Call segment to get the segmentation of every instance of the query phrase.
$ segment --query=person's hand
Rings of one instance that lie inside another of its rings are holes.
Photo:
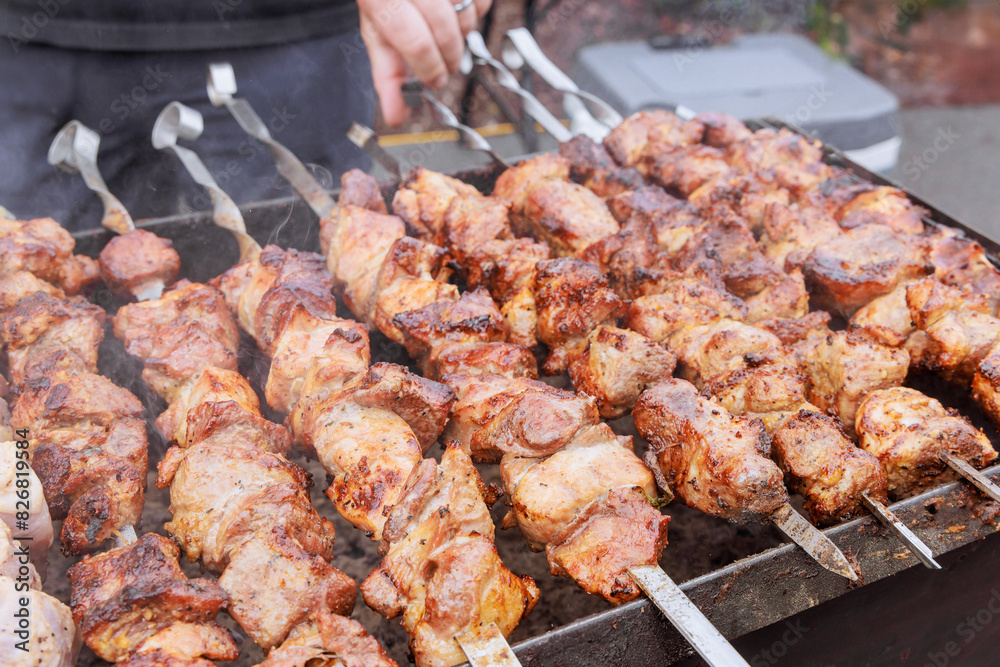
[[[479,18],[490,8],[491,0],[477,0],[460,12],[456,12],[452,0],[358,0],[361,32],[371,60],[373,83],[380,102],[383,115],[388,125],[399,125],[408,117],[408,111],[400,90],[401,85],[409,76],[408,69],[425,84],[437,88],[442,87],[447,81],[449,74],[458,70],[464,49],[464,36],[477,27]]]

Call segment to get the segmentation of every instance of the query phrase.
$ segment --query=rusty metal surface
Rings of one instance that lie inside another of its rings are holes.
[[[920,565],[919,572],[907,576],[949,576],[926,570],[894,534],[870,516],[822,531],[840,548],[861,575],[858,583],[821,569],[797,545],[787,543],[681,584],[682,589],[729,640],[744,636],[878,582],[899,608],[934,605],[903,585],[894,584],[898,574]],[[599,666],[658,667],[684,661],[692,655],[691,647],[648,600],[642,599],[577,621],[514,645],[515,654],[524,666],[568,667]],[[1000,515],[1000,506],[961,479],[890,506],[893,513],[934,552],[946,568],[987,537],[990,554],[1000,549],[995,518]],[[137,222],[137,226],[172,240],[182,259],[182,275],[192,280],[206,281],[230,267],[238,258],[237,245],[228,233],[212,224],[207,212]],[[318,220],[302,199],[288,198],[243,206],[248,232],[261,243],[318,251]],[[977,426],[986,427],[996,443],[996,433],[968,398],[933,376],[917,377],[915,387],[962,411]],[[1000,245],[909,194],[914,202],[927,208],[932,222],[959,228],[981,242],[995,263]],[[75,234],[78,252],[96,257],[112,235],[103,229]],[[501,169],[493,166],[453,174],[488,193]],[[878,174],[872,174],[832,149],[827,150],[827,162],[851,168],[860,176],[877,184],[896,185]],[[1000,481],[1000,465],[982,472],[995,482]],[[383,187],[386,197],[393,195],[394,183]],[[960,609],[962,604],[952,599],[949,604]]]

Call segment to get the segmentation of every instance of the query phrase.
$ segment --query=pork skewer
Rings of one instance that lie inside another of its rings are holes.
[[[101,224],[118,235],[107,244],[100,254],[101,275],[108,288],[123,298],[141,300],[159,297],[167,286],[173,283],[180,271],[180,259],[169,240],[159,238],[150,232],[136,229],[131,216],[122,204],[108,189],[96,165],[100,139],[98,134],[75,119],[66,124],[57,135],[50,147],[48,157],[49,163],[72,173],[80,172],[87,186],[101,198],[105,209]]]
[[[481,569],[492,582],[466,598],[466,615],[456,627],[448,620],[443,626],[426,613],[407,614],[403,619],[420,665],[449,665],[464,661],[465,655],[453,636],[461,629],[465,643],[496,642],[488,629],[499,625],[507,635],[537,600],[537,589],[529,578],[516,578],[498,560],[482,491],[473,486],[466,495],[439,506],[442,511],[414,524],[415,513],[394,519],[393,530],[383,533],[396,505],[405,501],[410,510],[430,502],[458,476],[475,473],[462,473],[461,462],[440,469],[431,461],[420,461],[423,450],[437,438],[434,414],[446,414],[450,393],[443,386],[430,383],[390,365],[380,364],[366,372],[369,361],[367,333],[363,327],[337,317],[328,274],[312,254],[286,252],[270,246],[216,280],[245,328],[273,361],[265,393],[273,407],[290,414],[289,424],[296,439],[314,450],[335,479],[327,494],[346,519],[384,541],[387,554],[381,566],[366,582],[366,600],[389,618],[409,608],[431,610],[456,582],[417,582],[431,575],[426,570],[398,569],[402,563],[452,561],[449,567]],[[415,536],[433,530],[435,550],[428,552],[427,538],[414,547]],[[469,534],[477,513],[487,517],[483,528]],[[349,431],[346,440],[335,437],[343,419]],[[499,594],[505,605],[490,608]]]
[[[546,478],[558,486],[552,475],[581,451],[593,452],[582,457],[581,464],[587,469],[579,474],[565,473],[587,487],[572,491],[567,487],[568,497],[556,501],[559,505],[573,502],[573,493],[583,493],[582,504],[592,501],[588,510],[582,512],[560,544],[544,535],[553,535],[573,513],[571,503],[563,510],[539,507],[529,513],[556,514],[548,528],[526,528],[535,521],[522,518],[522,530],[531,541],[540,545],[549,542],[548,551],[553,571],[571,576],[589,592],[598,592],[616,603],[636,596],[640,589],[634,582],[643,575],[640,570],[632,580],[628,572],[629,564],[655,564],[662,546],[665,518],[653,510],[649,517],[641,507],[649,505],[634,495],[636,490],[627,486],[635,481],[649,495],[656,493],[648,473],[629,449],[620,447],[607,427],[588,427],[596,416],[591,399],[584,399],[571,409],[572,402],[564,402],[573,395],[550,395],[546,386],[524,379],[524,372],[516,366],[499,366],[494,372],[503,372],[508,377],[484,375],[482,384],[497,387],[510,386],[503,401],[495,397],[486,413],[496,418],[497,431],[506,432],[505,421],[522,412],[518,406],[522,406],[533,414],[523,425],[514,427],[519,434],[524,429],[533,430],[529,423],[543,413],[559,414],[569,408],[568,418],[553,434],[550,425],[541,429],[555,439],[547,446],[518,440],[510,443],[513,466],[517,467],[517,456],[522,456],[535,445],[544,448],[535,455],[556,457],[529,474],[544,487]],[[462,315],[461,309],[452,314],[439,303],[431,303],[422,309],[398,314],[391,320],[392,324],[403,329],[403,340],[411,353],[438,376],[442,369],[431,361],[444,357],[437,352],[454,344],[448,341],[462,339],[451,337],[438,338],[434,331],[458,331]],[[427,181],[422,173],[415,175],[416,199],[409,198],[403,189],[395,202],[398,211],[401,207],[413,211],[413,217],[427,224],[427,235],[440,234],[441,222],[416,212],[430,200],[421,201],[420,197],[433,197],[434,193],[462,187],[452,179],[427,172]],[[352,226],[349,218],[372,219],[348,207],[340,220],[340,230],[326,235],[334,274],[344,281],[342,288],[350,295],[355,288],[351,275],[338,260],[347,251],[338,251],[338,245],[350,240],[342,234]],[[606,565],[598,561],[587,564],[588,543],[603,531],[610,531],[633,538],[635,543]],[[714,659],[724,656],[730,661],[716,664],[739,664],[740,658],[718,633],[686,632],[684,636],[694,636],[700,640],[705,655]],[[669,617],[678,620],[701,613],[688,601],[666,596],[656,601],[666,607]],[[476,384],[476,377],[443,376],[456,389],[466,383]],[[367,315],[362,304],[372,303],[370,297],[348,301],[359,305],[355,312],[359,317]],[[529,503],[532,508],[537,502],[528,490],[515,504]],[[569,415],[581,408],[592,416],[580,422]],[[576,450],[570,444],[563,455],[558,454],[559,442],[579,442]],[[609,470],[620,467],[621,489]],[[460,365],[462,372],[474,372],[475,366]],[[519,394],[524,393],[524,401],[535,400],[536,406],[520,401]],[[508,493],[516,493],[514,484],[507,482]],[[556,401],[550,410],[541,407],[549,401]],[[469,432],[460,437],[466,449]],[[544,491],[534,483],[526,484],[535,491]],[[387,334],[393,334],[393,328],[383,325]],[[580,430],[580,437],[575,439],[572,432]],[[491,447],[494,457],[501,451]],[[586,480],[599,479],[596,486]],[[606,496],[600,496],[601,490],[609,490]],[[594,573],[587,573],[587,567],[593,567]]]

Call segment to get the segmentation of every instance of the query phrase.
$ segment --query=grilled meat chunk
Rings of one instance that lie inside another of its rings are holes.
[[[510,201],[497,197],[485,197],[478,194],[474,196],[459,196],[454,198],[444,216],[443,240],[451,255],[461,266],[467,266],[469,257],[481,246],[493,240],[508,240],[514,238],[509,219],[511,205]]]
[[[467,258],[466,270],[469,289],[485,287],[499,303],[505,304],[532,285],[536,266],[540,261],[550,259],[552,249],[546,244],[538,243],[525,237],[513,240],[495,240],[480,245]]]
[[[602,199],[583,186],[567,181],[548,179],[534,185],[528,193],[523,211],[528,233],[539,242],[547,243],[556,256],[572,256],[584,250],[591,244],[620,230],[619,224],[610,213]]]
[[[759,517],[771,514],[788,500],[781,469],[768,458],[771,446],[760,420],[743,416],[734,418],[720,403],[701,397],[693,385],[683,380],[671,379],[654,386],[642,394],[633,411],[636,428],[651,445],[646,461],[657,474],[661,487],[668,488],[684,499],[687,504],[712,515],[730,519],[739,519],[747,515]]]
[[[220,290],[204,284],[181,281],[159,299],[123,306],[114,318],[114,335],[123,341],[127,353],[144,361],[143,380],[169,403],[173,403],[192,381],[196,380],[207,367],[236,370],[239,330]]]
[[[64,553],[78,555],[96,550],[123,528],[136,525],[141,519],[147,472],[147,440],[142,416],[144,408],[135,396],[100,376],[85,374],[76,376],[40,378],[29,383],[13,411],[11,424],[17,429],[26,428],[31,434],[31,461],[44,489],[53,517],[64,520],[60,536]]]
[[[744,302],[723,289],[714,287],[694,277],[674,273],[665,283],[665,290],[661,293],[637,298],[629,305],[626,317],[628,327],[658,342],[668,342],[670,338],[685,328],[708,324],[720,319],[741,321],[746,318],[747,308]]]
[[[464,662],[467,658],[454,637],[481,629],[495,622],[503,635],[508,636],[538,600],[538,588],[530,577],[516,577],[501,562],[493,542],[494,528],[484,497],[484,485],[468,456],[454,443],[446,449],[440,464],[430,459],[422,463],[405,495],[389,517],[384,535],[387,551],[382,561],[360,587],[367,604],[388,619],[400,615],[417,665],[446,667]]]
[[[111,291],[123,298],[141,300],[147,298],[158,298],[164,289],[175,282],[180,270],[181,261],[170,240],[162,238],[146,230],[137,229],[124,235],[115,236],[103,248],[99,257],[101,278]]]
[[[746,173],[764,170],[772,171],[780,185],[796,193],[800,193],[815,187],[832,176],[830,168],[822,162],[822,148],[821,143],[786,129],[776,131],[769,129],[755,131],[752,136],[728,145],[728,158],[731,165]]]
[[[694,119],[704,125],[703,143],[716,148],[724,148],[737,142],[751,138],[752,132],[741,121],[727,114],[715,112],[707,112],[696,115]]]
[[[604,140],[604,145],[613,158],[621,165],[627,167],[635,167],[644,174],[648,173],[656,157],[665,147],[678,146],[689,146],[700,141],[704,133],[704,125],[697,121],[684,121],[669,111],[653,110],[639,112],[627,118],[610,132]]]
[[[73,614],[86,644],[101,658],[112,662],[124,660],[131,655],[161,650],[168,656],[187,659],[202,657],[213,660],[236,660],[238,650],[230,634],[214,620],[219,611],[227,606],[227,595],[219,585],[208,579],[187,579],[178,564],[179,548],[168,538],[151,533],[143,535],[137,542],[82,560],[67,571],[73,586],[71,603]]]
[[[493,196],[505,199],[511,202],[512,223],[519,232],[523,232],[523,213],[531,190],[540,183],[549,180],[569,181],[570,175],[570,162],[559,154],[546,153],[520,163],[516,166],[506,170],[498,177],[494,187]]]
[[[839,236],[843,231],[835,220],[822,209],[808,206],[788,206],[778,203],[772,203],[765,207],[762,218],[762,230],[760,238],[760,246],[765,255],[786,271],[801,266],[811,252]]]
[[[368,635],[361,625],[354,620],[320,609],[315,612],[307,621],[295,627],[284,642],[269,653],[267,658],[256,667],[311,667],[326,664],[331,660],[338,660],[346,667],[398,667],[396,662],[388,658],[376,640]]]
[[[990,307],[986,299],[962,289],[946,285],[933,277],[909,284],[906,290],[906,301],[913,324],[928,336],[928,345],[917,361],[921,367],[936,371],[950,381],[963,385],[970,382],[980,363],[1000,339],[1000,320],[990,315]]]
[[[570,353],[568,370],[575,389],[595,398],[602,418],[614,418],[620,416],[631,410],[639,396],[645,389],[671,376],[677,360],[666,348],[635,332],[601,325],[595,328],[588,336],[582,349]]]
[[[930,259],[935,268],[935,276],[947,284],[968,288],[972,292],[986,297],[990,305],[990,314],[996,315],[1000,301],[1000,272],[990,261],[979,243],[966,237],[961,231],[951,228],[937,227],[929,234],[931,241]]]
[[[374,177],[356,168],[346,171],[341,177],[341,190],[337,202],[339,206],[353,205],[380,213],[387,213],[387,206],[378,183]]]
[[[406,223],[407,227],[417,238],[442,246],[444,242],[443,232],[445,215],[453,199],[458,196],[476,196],[480,194],[475,188],[457,179],[420,167],[415,167],[403,181],[393,197],[392,206],[393,212]]]
[[[815,524],[822,526],[835,524],[865,513],[860,500],[863,493],[883,503],[887,502],[887,479],[879,460],[869,453],[859,448],[844,434],[839,420],[809,409],[799,409],[771,433],[775,459],[786,475],[790,488],[800,494],[805,500],[804,506]]]
[[[673,336],[667,345],[677,356],[681,371],[680,375],[700,388],[708,381],[720,375],[747,367],[768,364],[794,365],[794,358],[777,337],[763,329],[732,320],[720,319],[711,323],[687,328]]]
[[[51,218],[42,218],[23,221],[5,219],[0,220],[0,276],[6,276],[22,271],[27,271],[50,283],[58,286],[68,294],[75,294],[95,283],[100,275],[98,263],[89,257],[72,254],[76,243],[71,234]]]
[[[872,185],[865,183],[853,188],[855,194],[834,213],[835,217],[843,228],[850,229],[871,224],[883,225],[903,234],[919,234],[925,229],[921,218],[927,213],[923,208],[914,205],[901,190],[893,187]]]
[[[650,178],[671,192],[678,192],[686,198],[707,182],[721,178],[733,178],[735,170],[727,163],[723,150],[700,144],[689,146],[670,147],[657,155],[649,172]]]
[[[967,461],[976,468],[984,468],[996,459],[997,454],[985,435],[956,413],[945,409],[939,402],[913,389],[902,387],[894,387],[871,392],[861,402],[855,419],[861,447],[877,457],[884,467],[888,480],[888,494],[894,501],[920,492],[932,486],[955,479],[957,475],[939,456],[943,453],[949,453]]]
[[[921,278],[933,272],[933,267],[926,259],[926,242],[920,239],[903,235],[883,225],[867,225],[852,229],[813,250],[803,265],[803,272],[810,292],[820,308],[849,317],[862,306],[876,298],[892,291],[897,285]]]
[[[613,159],[604,146],[581,134],[574,137],[560,146],[558,153],[570,162],[570,179],[584,186],[602,198],[608,198],[637,189],[645,185],[642,173],[636,169],[621,167]]]
[[[555,374],[565,369],[570,351],[584,344],[586,336],[600,324],[612,324],[623,313],[624,304],[609,286],[607,278],[592,264],[571,257],[539,262],[536,270],[534,290],[537,313],[537,338],[548,345],[551,352],[543,370],[548,374]]]
[[[905,349],[893,348],[882,344],[862,330],[849,330],[825,333],[813,332],[812,338],[800,347],[802,368],[809,382],[808,399],[823,411],[838,416],[851,434],[859,402],[871,391],[902,385],[909,369],[909,355]]]

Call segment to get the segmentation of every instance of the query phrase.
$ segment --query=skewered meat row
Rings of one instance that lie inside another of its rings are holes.
[[[323,270],[318,256],[288,253],[268,246],[252,266],[234,268],[218,280],[234,310],[272,362],[266,394],[271,406],[286,412],[296,442],[318,458],[333,478],[327,494],[345,519],[382,542],[387,556],[362,587],[367,604],[389,618],[402,614],[414,656],[420,665],[452,665],[466,659],[454,636],[465,633],[477,634],[493,622],[508,635],[537,601],[538,591],[531,578],[514,576],[498,559],[483,491],[468,476],[476,474],[464,452],[447,452],[440,466],[421,457],[441,432],[453,396],[446,386],[418,377],[393,364],[378,364],[369,369],[368,334],[362,325],[336,317],[330,275]],[[435,261],[433,249],[390,244],[397,224],[357,229],[359,236],[343,268],[355,278],[344,300],[374,321],[374,274],[392,275],[392,266],[372,269],[357,262],[367,242],[396,259],[401,276],[409,269]],[[346,187],[341,210],[354,210],[365,216],[379,214],[348,205],[351,189]],[[335,242],[354,243],[338,230]],[[364,189],[366,181],[358,178],[357,187]],[[390,334],[400,334],[380,321]]]
[[[619,604],[641,593],[627,572],[630,566],[656,563],[665,543],[667,518],[649,504],[656,491],[653,478],[633,452],[630,438],[621,439],[600,422],[595,399],[559,391],[513,372],[500,375],[470,365],[441,377],[459,394],[446,435],[457,438],[464,449],[481,460],[501,461],[501,472],[512,506],[505,525],[518,525],[533,549],[545,548],[553,573],[572,577],[584,589]],[[474,257],[492,254],[495,262],[514,244],[529,253],[487,279],[498,278],[494,286],[535,300],[535,262],[528,258],[535,249],[518,241],[508,243],[514,234],[507,219],[507,206],[496,199],[461,193],[459,187],[444,192],[450,203],[434,202],[416,218],[441,221],[427,231],[448,243],[453,256],[470,258],[466,268],[475,263]],[[588,347],[578,365],[599,369],[614,367],[613,354],[602,354],[599,349],[632,354],[628,332],[607,329],[588,344],[583,337],[594,329],[590,320],[604,311],[586,312],[602,299],[594,294],[590,303],[565,299],[566,284],[543,299],[551,309],[553,331],[562,328],[575,347]],[[435,337],[434,332],[454,331],[460,311],[437,303],[394,318],[411,335],[404,340],[410,353],[420,359],[432,359],[451,343],[447,336]],[[574,270],[586,264],[569,258],[552,261],[554,272],[565,271],[567,281],[575,280]],[[667,376],[673,368],[673,358],[664,350],[650,343],[650,353],[658,352]],[[422,172],[417,178],[420,182],[448,181],[447,177]],[[488,301],[483,291],[463,294],[462,299]],[[642,387],[626,383],[616,391],[638,394]],[[429,333],[414,341],[417,322]],[[607,544],[614,535],[616,548],[609,553]]]
[[[79,639],[70,609],[41,590],[41,579],[29,559],[28,548],[14,541],[10,530],[5,523],[0,522],[0,661],[11,667],[27,667],[37,665],[49,667],[74,667],[80,646]]]
[[[30,461],[42,484],[53,518],[64,519],[60,537],[64,553],[78,555],[99,549],[104,542],[140,522],[145,490],[147,463],[147,445],[142,405],[136,397],[96,373],[98,348],[103,337],[104,311],[78,297],[68,297],[59,289],[24,271],[0,279],[0,316],[11,384],[18,397],[11,416],[12,427],[28,431]]]
[[[210,286],[182,281],[160,299],[123,306],[115,319],[115,333],[124,340],[126,351],[144,361],[144,379],[171,404],[156,422],[166,439],[176,442],[159,466],[158,487],[170,486],[172,519],[165,527],[189,557],[217,575],[231,615],[265,651],[281,644],[298,626],[315,624],[318,613],[347,614],[354,607],[356,584],[331,564],[334,535],[332,524],[319,516],[309,501],[308,490],[312,483],[308,473],[284,458],[290,446],[288,432],[262,417],[256,393],[235,370],[238,330],[221,292]],[[370,639],[358,642],[370,655],[381,655],[381,664],[393,664]],[[351,630],[351,636],[365,639],[360,627]]]
[[[164,288],[174,283],[179,273],[181,262],[178,253],[174,250],[170,241],[145,230],[137,229],[124,234],[116,236],[107,243],[99,255],[99,262],[101,277],[106,286],[114,293],[128,300],[141,300],[159,297]]]

